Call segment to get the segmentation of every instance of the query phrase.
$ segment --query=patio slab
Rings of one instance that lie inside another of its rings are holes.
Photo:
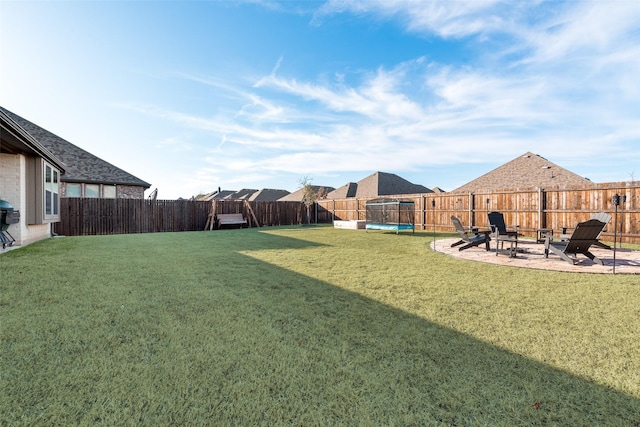
[[[450,245],[460,239],[455,238],[438,240],[431,243],[431,248],[438,252],[457,258],[480,262],[525,268],[586,273],[613,274],[614,258],[614,251],[596,247],[591,247],[591,252],[604,262],[604,267],[581,255],[577,256],[578,262],[572,265],[550,252],[548,259],[544,257],[544,244],[537,243],[533,240],[520,239],[518,243],[518,252],[515,258],[511,258],[504,252],[496,256],[494,240],[491,244],[491,251],[485,251],[484,246],[470,248],[460,252],[457,248]],[[634,251],[623,248],[616,248],[615,274],[640,274],[640,251]]]

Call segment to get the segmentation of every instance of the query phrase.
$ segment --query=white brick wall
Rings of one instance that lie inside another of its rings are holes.
[[[0,199],[8,201],[10,203],[15,207],[19,204],[20,198],[20,176],[21,170],[20,166],[21,162],[20,160],[24,160],[23,156],[7,154],[0,154]]]

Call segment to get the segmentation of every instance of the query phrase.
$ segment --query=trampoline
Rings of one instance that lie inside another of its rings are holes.
[[[393,199],[377,199],[366,202],[366,230],[374,230],[395,231],[397,235],[399,231],[408,230],[415,232],[414,220],[415,216],[415,206],[413,201],[409,201]]]

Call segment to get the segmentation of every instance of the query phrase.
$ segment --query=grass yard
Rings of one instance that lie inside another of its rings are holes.
[[[481,264],[451,258],[429,250],[432,233],[400,234],[335,229],[322,226],[200,232],[54,238],[0,255],[0,426],[66,425],[158,425],[316,426],[332,425],[581,426],[639,426],[640,422],[640,282],[637,276],[561,273]]]

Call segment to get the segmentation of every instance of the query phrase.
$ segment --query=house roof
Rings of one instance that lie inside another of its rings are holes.
[[[422,185],[412,183],[395,174],[383,172],[376,172],[371,175],[355,183],[351,182],[333,191],[327,195],[327,199],[335,199],[355,197],[360,198],[365,198],[392,195],[409,194],[432,193],[433,191]]]
[[[210,201],[216,199],[224,199],[236,192],[233,190],[222,190],[219,188],[218,190],[208,193],[200,195],[195,199],[197,200],[206,201]]]
[[[197,200],[207,201],[216,200],[237,200],[260,201],[274,201],[289,194],[288,190],[272,189],[264,189],[260,190],[252,189],[243,189],[238,191],[230,190],[222,190],[219,188],[215,191],[197,196]]]
[[[287,196],[290,192],[286,190],[272,189],[263,189],[254,193],[249,197],[249,201],[275,201]]]
[[[350,182],[327,194],[327,199],[339,199],[356,197],[357,189],[359,184],[352,182]]]
[[[28,133],[38,143],[66,165],[65,174],[61,176],[61,181],[129,185],[150,188],[150,184],[109,163],[67,141],[8,110],[0,106],[0,111],[2,111]]]
[[[223,198],[225,199],[238,200],[249,200],[252,195],[258,191],[257,189],[242,189],[234,192],[225,197]]]
[[[60,170],[63,175],[66,167],[63,162],[36,140],[24,129],[17,123],[0,107],[0,152],[12,154],[26,153],[38,156],[43,158]]]
[[[302,202],[304,195],[304,187],[303,187],[293,192],[278,199],[278,201],[289,201]],[[325,186],[311,185],[313,191],[317,193],[322,190],[325,195],[335,190],[333,187]]]
[[[528,152],[457,188],[453,192],[493,191],[502,190],[520,190],[540,188],[544,189],[579,187],[586,188],[596,186],[591,181],[557,165],[538,155]]]

